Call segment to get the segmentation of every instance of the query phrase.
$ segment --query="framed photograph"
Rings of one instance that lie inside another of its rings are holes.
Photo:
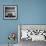
[[[18,35],[19,41],[18,39],[19,42],[23,41],[24,44],[24,40],[28,41],[26,40],[37,41],[46,41],[46,25],[42,24],[19,24],[18,27]]]
[[[4,15],[3,18],[6,19],[17,19],[17,5],[4,5],[3,7],[3,11]]]

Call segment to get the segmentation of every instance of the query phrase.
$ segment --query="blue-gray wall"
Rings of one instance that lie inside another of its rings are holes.
[[[7,44],[8,43],[8,39],[7,38],[9,33],[12,32],[16,32],[17,33],[18,32],[17,27],[18,24],[46,24],[46,0],[0,0],[0,45],[1,43],[5,44],[6,43]],[[3,5],[18,5],[18,20],[3,20]],[[17,43],[17,38],[16,41]]]
[[[46,24],[46,0],[21,0],[21,5],[20,3],[21,7],[21,11],[20,22],[26,24]]]

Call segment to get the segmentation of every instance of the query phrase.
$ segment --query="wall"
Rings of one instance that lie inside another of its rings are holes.
[[[8,37],[9,32],[18,32],[17,28],[17,24],[46,24],[46,0],[0,0],[0,44],[7,44],[8,42],[7,35]],[[3,20],[3,5],[18,5],[18,20]],[[17,43],[17,40],[16,41]]]
[[[11,32],[16,32],[16,36],[18,34],[17,25],[19,22],[19,17],[18,15],[18,20],[4,20],[3,17],[3,5],[18,5],[18,3],[19,5],[18,0],[10,0],[12,1],[6,0],[0,0],[0,44],[7,44],[9,42],[8,38],[8,34]],[[18,37],[15,42],[18,43],[18,39],[17,41]],[[19,8],[18,7],[18,9],[19,9]],[[19,13],[18,12],[18,14],[19,14]]]
[[[46,16],[46,0],[21,0],[21,14],[20,18],[21,16],[20,21],[23,25],[23,23],[26,24],[46,24],[46,20],[45,22]]]

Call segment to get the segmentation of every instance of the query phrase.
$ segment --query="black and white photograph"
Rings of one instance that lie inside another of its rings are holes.
[[[4,5],[3,9],[4,9],[3,13],[4,11],[4,15],[3,18],[6,19],[17,19],[17,5]]]
[[[35,43],[36,45],[39,44],[40,46],[40,43],[43,45],[42,43],[46,42],[46,25],[37,25],[25,24],[22,24],[18,25],[18,33],[21,35],[18,35],[20,44],[20,46],[29,46],[33,45],[34,46]]]

